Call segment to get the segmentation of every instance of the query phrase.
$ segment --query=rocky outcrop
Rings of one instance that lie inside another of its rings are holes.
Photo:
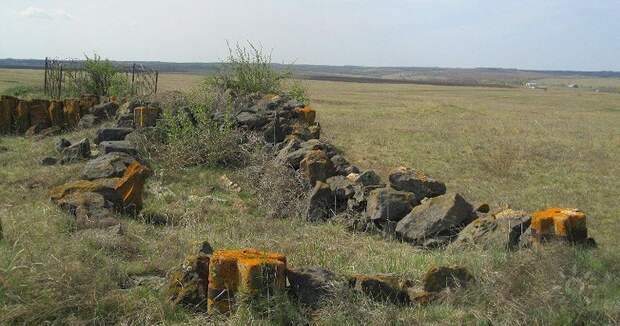
[[[412,282],[407,280],[402,280],[399,276],[392,274],[378,274],[376,275],[355,275],[349,279],[349,283],[350,287],[366,295],[372,299],[378,301],[383,302],[387,301],[399,305],[405,305],[411,303],[407,289],[412,286]]]

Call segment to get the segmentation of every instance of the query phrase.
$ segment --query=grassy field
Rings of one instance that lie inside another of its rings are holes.
[[[419,168],[447,184],[450,190],[462,193],[467,199],[531,210],[554,206],[579,207],[589,215],[589,228],[600,249],[592,250],[560,246],[514,252],[447,249],[429,251],[370,235],[351,233],[337,223],[312,224],[296,219],[268,219],[246,190],[239,194],[221,189],[217,180],[222,174],[237,175],[232,171],[202,168],[174,171],[158,169],[150,181],[146,209],[169,216],[170,226],[154,226],[127,217],[122,220],[127,224],[124,236],[113,236],[90,231],[74,232],[69,218],[47,200],[46,189],[76,176],[82,164],[53,167],[40,166],[37,160],[53,152],[54,138],[39,140],[17,137],[0,137],[0,213],[5,238],[0,243],[0,324],[39,324],[46,321],[57,324],[202,324],[207,323],[258,324],[309,323],[323,325],[443,324],[562,325],[620,323],[620,248],[616,241],[620,208],[617,202],[620,186],[620,95],[568,89],[533,90],[318,82],[305,82],[313,105],[318,111],[324,137],[343,150],[349,159],[365,168],[374,168],[384,176],[391,168],[402,165]],[[122,285],[135,276],[164,276],[203,240],[207,240],[216,248],[239,248],[248,246],[285,253],[291,266],[319,265],[340,274],[394,272],[419,282],[422,273],[435,264],[461,264],[472,270],[478,281],[475,287],[452,295],[442,304],[404,308],[372,301],[350,292],[309,316],[291,308],[262,318],[242,310],[225,320],[213,319],[168,305],[162,293],[144,285],[127,289]],[[199,83],[199,76],[162,75],[162,90],[183,89]],[[94,129],[66,135],[71,140],[94,135]],[[9,80],[2,71],[0,81]]]

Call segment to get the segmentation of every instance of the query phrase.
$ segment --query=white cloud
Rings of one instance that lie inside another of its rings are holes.
[[[62,19],[69,20],[73,19],[73,16],[64,10],[60,9],[44,9],[37,7],[31,6],[19,12],[20,16],[25,18],[40,19],[49,19],[47,20]]]

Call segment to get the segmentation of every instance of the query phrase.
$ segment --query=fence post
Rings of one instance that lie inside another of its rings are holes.
[[[45,57],[45,65],[44,82],[44,92],[47,96],[48,94],[48,57]]]
[[[134,63],[133,62],[132,69],[132,73],[131,90],[131,94],[134,95],[134,91],[135,91],[134,87],[135,73],[136,64]]]
[[[61,98],[62,87],[63,75],[63,66],[61,62],[60,67],[60,71],[58,83],[58,95],[57,99],[60,100]]]

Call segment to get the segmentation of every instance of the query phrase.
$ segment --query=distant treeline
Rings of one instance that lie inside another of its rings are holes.
[[[277,69],[287,69],[296,75],[310,77],[314,79],[320,76],[356,77],[389,79],[395,81],[406,80],[431,81],[444,84],[466,80],[476,80],[483,84],[496,84],[498,80],[513,84],[517,79],[521,81],[531,79],[559,77],[586,77],[609,78],[620,78],[620,72],[608,71],[557,71],[527,70],[496,68],[444,68],[422,67],[379,67],[345,66],[314,65],[298,64],[288,65],[280,64],[272,64]],[[124,61],[114,61],[120,65],[126,65],[132,63],[137,63],[164,73],[184,73],[207,74],[215,73],[221,69],[223,63],[182,63],[151,61],[128,62]],[[25,69],[44,69],[45,60],[40,59],[0,59],[0,68]]]

